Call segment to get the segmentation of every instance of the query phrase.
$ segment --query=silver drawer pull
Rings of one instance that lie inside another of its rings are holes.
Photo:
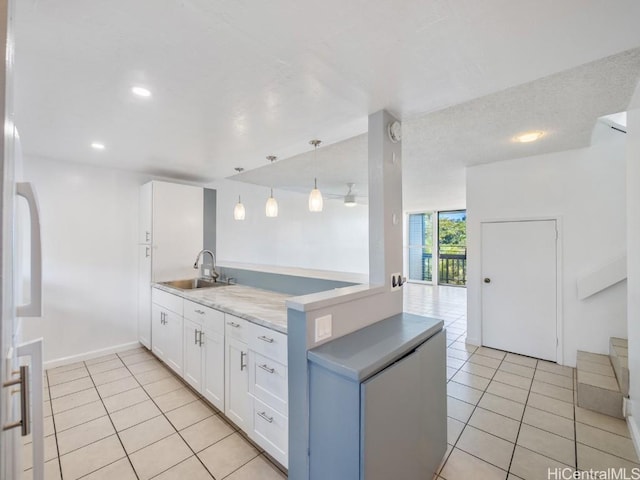
[[[269,373],[273,374],[275,371],[275,369],[273,368],[268,367],[267,364],[261,364],[263,365],[258,365],[259,367],[260,368],[268,372]]]
[[[274,339],[269,337],[264,336],[260,336],[257,338],[265,342],[269,343],[273,343],[274,341]]]
[[[266,415],[266,412],[258,412],[258,415],[264,419],[269,423],[272,423],[273,421],[273,417],[270,417]]]
[[[203,315],[205,314],[205,312],[201,310],[197,309],[199,310],[195,310],[195,314],[196,313]]]
[[[246,356],[248,354],[242,351],[241,351],[240,360],[240,371],[243,371],[246,366],[248,366],[244,363],[244,359]]]
[[[236,323],[231,321],[232,322],[227,322],[227,325],[229,325],[234,328],[236,328],[240,327],[240,324]]]

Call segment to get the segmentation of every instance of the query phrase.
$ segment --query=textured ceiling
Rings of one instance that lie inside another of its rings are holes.
[[[465,186],[464,167],[474,165],[589,146],[595,123],[599,117],[626,109],[640,78],[640,48],[638,48],[432,113],[403,121],[403,187],[406,210],[465,207],[464,192]],[[317,150],[317,161],[311,152],[237,175],[233,179],[263,185],[305,192],[310,189],[313,177],[317,175],[323,192],[336,196],[345,195],[347,182],[356,182],[358,194],[366,195],[367,171],[367,134]],[[541,140],[523,145],[512,140],[516,134],[531,130],[543,130],[545,134]]]
[[[385,107],[406,121],[406,149],[412,148],[412,119],[571,68],[640,45],[640,1],[618,0],[615,5],[599,0],[517,0],[394,0],[325,0],[320,4],[306,0],[273,0],[265,3],[247,0],[21,0],[16,3],[16,116],[25,154],[104,165],[202,181],[232,175],[235,165],[251,169],[264,165],[266,154],[286,158],[309,150],[308,139],[321,138],[328,145],[366,132],[366,115]],[[129,90],[133,84],[144,84],[153,91],[152,99],[133,98]],[[106,150],[97,153],[88,147],[93,140],[106,143]]]

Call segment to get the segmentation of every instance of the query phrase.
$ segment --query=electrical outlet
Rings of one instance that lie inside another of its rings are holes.
[[[332,333],[332,315],[330,314],[315,319],[315,341],[317,342],[331,337]]]
[[[401,289],[403,283],[403,278],[401,273],[393,273],[391,276],[391,291],[395,291]]]

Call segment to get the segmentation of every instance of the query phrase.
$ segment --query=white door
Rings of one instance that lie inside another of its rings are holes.
[[[557,229],[555,220],[482,223],[482,344],[489,347],[552,361],[557,361]]]
[[[225,363],[226,370],[225,383],[225,414],[238,426],[247,432],[250,412],[248,389],[248,372],[247,367],[248,363],[247,354],[248,353],[247,344],[227,336],[225,348],[226,348]]]
[[[210,331],[204,332],[203,373],[203,392],[204,397],[220,410],[224,412],[224,391],[225,351],[224,336]]]
[[[200,344],[200,333],[202,326],[185,318],[184,321],[184,350],[183,354],[184,362],[183,366],[184,370],[183,378],[198,392],[202,392],[202,348]]]
[[[167,337],[166,342],[166,364],[170,367],[178,374],[182,377],[183,373],[183,317],[171,311],[166,311],[164,326],[165,328]]]
[[[151,245],[139,245],[138,262],[139,260],[138,269],[138,341],[147,348],[151,348],[151,261],[152,249]]]
[[[152,233],[154,250],[153,255],[153,278],[156,282],[196,277],[197,273],[192,267],[197,255],[203,247],[204,237],[203,217],[204,213],[204,199],[203,188],[200,187],[153,181],[153,204]]]
[[[167,330],[165,326],[165,317],[168,312],[156,304],[152,304],[152,351],[157,357],[166,362],[167,352],[167,338],[168,340]]]

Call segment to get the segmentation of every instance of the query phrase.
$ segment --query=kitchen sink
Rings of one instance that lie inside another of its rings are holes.
[[[210,281],[205,279],[197,278],[199,279],[190,279],[170,281],[164,282],[160,282],[160,284],[179,289],[184,290],[188,290],[204,288],[218,287],[227,286],[226,283]]]

